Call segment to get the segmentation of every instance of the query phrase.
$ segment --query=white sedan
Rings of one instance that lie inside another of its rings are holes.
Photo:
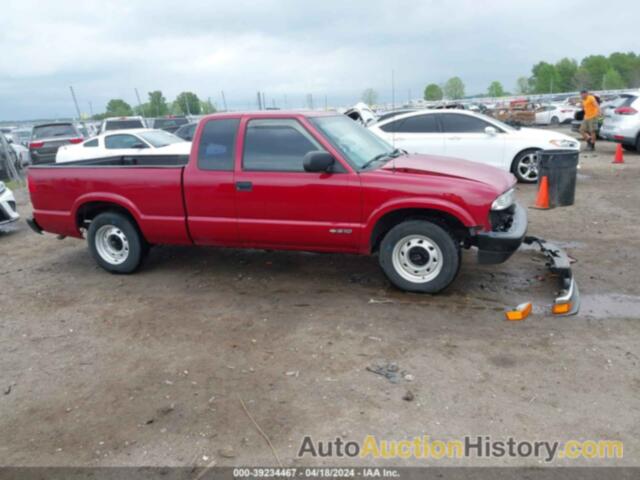
[[[535,112],[535,124],[540,125],[552,125],[556,126],[560,124],[569,123],[573,120],[578,109],[577,108],[567,104],[551,104],[540,106]]]
[[[145,129],[133,129],[131,130],[121,130],[99,135],[78,144],[71,144],[60,147],[56,155],[56,163],[61,163],[82,160],[116,156],[151,155],[189,155],[192,144],[170,133],[161,130]]]
[[[580,143],[572,137],[554,131],[525,128],[515,128],[488,116],[466,110],[421,110],[389,117],[368,127],[375,134],[398,148],[414,153],[422,153],[460,158],[490,165],[513,173],[519,181],[526,183],[536,182],[538,177],[537,164],[537,151],[551,149],[568,149],[578,151]]]

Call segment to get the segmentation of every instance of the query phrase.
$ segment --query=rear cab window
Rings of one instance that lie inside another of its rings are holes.
[[[206,122],[203,127],[198,146],[198,156],[197,160],[198,168],[202,170],[225,171],[233,171],[234,167],[236,139],[240,121],[239,117],[229,119],[212,119]]]

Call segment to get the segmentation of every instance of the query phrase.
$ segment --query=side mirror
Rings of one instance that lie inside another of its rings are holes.
[[[335,158],[328,152],[324,151],[309,151],[305,156],[303,160],[303,164],[305,172],[326,172],[330,171],[335,162]]]
[[[486,134],[490,136],[494,136],[498,133],[495,127],[491,126],[487,126],[484,131],[485,131]]]

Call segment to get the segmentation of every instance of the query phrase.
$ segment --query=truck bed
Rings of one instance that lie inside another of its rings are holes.
[[[40,226],[46,231],[56,232],[67,236],[82,237],[78,225],[78,217],[83,210],[104,201],[118,205],[131,212],[145,237],[152,243],[191,244],[186,225],[186,216],[182,188],[183,170],[188,161],[188,155],[141,155],[137,156],[119,156],[30,167],[29,186],[35,215]]]

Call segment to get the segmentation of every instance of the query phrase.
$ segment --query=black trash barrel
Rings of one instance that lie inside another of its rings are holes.
[[[547,176],[549,196],[549,207],[553,208],[557,206],[569,206],[574,204],[577,172],[577,168],[579,157],[579,152],[575,150],[541,150],[537,152],[538,160],[538,182],[539,186],[543,178]]]

